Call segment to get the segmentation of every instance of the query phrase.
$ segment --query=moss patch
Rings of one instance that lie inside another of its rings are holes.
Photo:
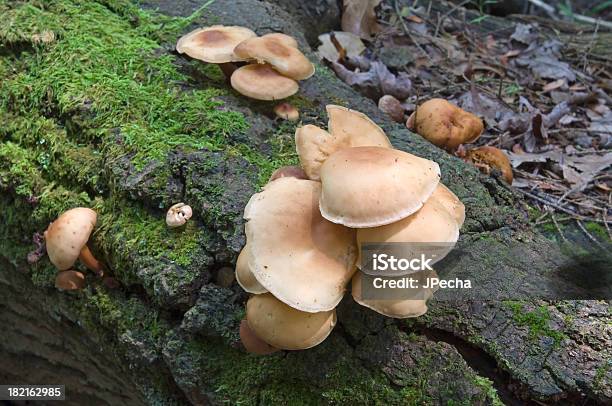
[[[544,305],[536,307],[532,310],[526,309],[526,305],[524,303],[515,301],[504,301],[503,304],[513,311],[513,319],[519,326],[528,326],[530,337],[534,339],[544,336],[553,338],[555,347],[559,345],[563,339],[568,337],[563,333],[550,327],[549,322],[552,320],[547,306]]]

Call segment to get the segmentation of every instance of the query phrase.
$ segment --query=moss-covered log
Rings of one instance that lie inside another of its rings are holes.
[[[143,1],[143,10],[123,0],[82,0],[20,1],[0,0],[0,205],[0,316],[5,334],[0,342],[0,383],[66,383],[69,404],[235,404],[446,404],[458,401],[469,404],[496,404],[524,399],[608,402],[612,400],[610,361],[610,308],[606,302],[462,302],[437,301],[426,317],[408,322],[387,319],[344,299],[339,309],[339,323],[329,339],[315,349],[256,357],[243,353],[236,340],[246,296],[236,284],[228,289],[217,284],[217,270],[233,265],[244,242],[242,212],[246,201],[278,166],[296,162],[293,140],[294,124],[274,120],[270,103],[248,101],[230,90],[217,67],[185,59],[173,53],[173,42],[194,26],[220,24],[246,25],[260,34],[278,30],[294,35],[305,50],[309,48],[299,16],[317,14],[310,8],[289,15],[290,8],[256,0],[176,1]],[[479,274],[497,298],[537,292],[580,295],[583,290],[557,272],[570,260],[557,244],[530,230],[528,206],[497,178],[485,176],[380,115],[375,106],[335,78],[325,67],[317,65],[317,75],[302,83],[300,93],[289,100],[301,110],[303,123],[326,124],[325,103],[341,104],[364,112],[383,126],[396,147],[436,160],[441,166],[444,181],[465,203],[468,211],[461,244],[470,250],[455,263],[449,276]],[[54,269],[46,257],[31,265],[25,262],[35,233],[40,233],[64,209],[80,205],[94,207],[100,215],[91,248],[108,266],[121,287],[112,290],[89,273],[85,291],[62,294],[53,288]],[[164,225],[165,209],[180,200],[192,205],[195,216],[185,229],[170,230]]]

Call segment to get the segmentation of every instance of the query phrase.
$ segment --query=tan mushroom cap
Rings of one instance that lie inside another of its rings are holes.
[[[360,250],[363,243],[391,243],[395,242],[406,243],[424,243],[412,246],[406,244],[404,258],[418,257],[422,252],[428,256],[436,254],[432,264],[442,259],[451,251],[459,236],[459,226],[456,221],[454,215],[449,212],[445,206],[432,196],[424,204],[422,208],[415,213],[394,223],[372,228],[362,228],[357,230],[357,243]],[[431,243],[443,243],[437,245]],[[417,252],[412,252],[413,248]]]
[[[449,150],[455,150],[460,144],[473,142],[479,138],[484,128],[482,121],[476,116],[443,99],[431,99],[417,108],[416,112],[411,115],[407,122],[407,127],[412,129],[432,143],[442,148]]]
[[[426,298],[426,299],[414,299],[392,300],[364,300],[362,297],[362,280],[363,274],[360,270],[352,277],[352,295],[354,300],[361,305],[388,317],[397,318],[409,318],[418,317],[426,313],[428,309],[426,303],[427,299],[432,298],[433,294],[432,289],[421,288]]]
[[[241,94],[248,97],[259,100],[278,100],[286,98],[296,93],[299,89],[298,83],[294,80],[282,75],[267,64],[252,64],[240,67],[231,75],[231,84],[233,88]]]
[[[437,163],[399,150],[377,147],[357,147],[340,150],[327,159],[321,168],[320,174],[322,185],[320,208],[323,217],[333,222],[354,228],[376,227],[396,222],[416,212],[431,195],[439,182],[440,170]]]
[[[469,161],[473,162],[480,170],[490,174],[492,168],[501,171],[502,177],[507,183],[512,184],[513,176],[512,166],[508,157],[503,151],[495,147],[489,146],[481,146],[468,151],[466,157]]]
[[[236,46],[234,52],[237,56],[246,60],[255,60],[259,63],[266,63],[271,65],[279,72],[283,75],[296,80],[303,80],[308,78],[314,74],[315,69],[313,64],[304,55],[301,51],[294,46],[288,45],[288,41],[277,34],[272,34],[245,40]]]
[[[263,191],[252,196],[245,209],[246,233],[251,253],[250,268],[261,285],[279,299],[292,307],[307,312],[319,312],[333,309],[341,300],[347,285],[355,270],[356,247],[354,230],[329,222],[321,216],[318,205],[321,187],[319,182],[288,177],[278,179],[266,185]]]
[[[234,54],[234,48],[241,42],[249,38],[256,37],[256,34],[251,30],[245,27],[216,25],[211,27],[199,28],[181,37],[177,43],[176,48],[177,52],[186,54],[191,57],[205,62],[218,64],[223,63],[234,62],[244,60]]]
[[[333,105],[326,105],[329,118],[329,132],[313,125],[306,125],[297,129],[295,135],[296,149],[302,166],[311,180],[320,180],[320,169],[325,160],[335,152],[345,148],[364,146],[373,146],[391,148],[391,144],[383,130],[362,113],[339,106]]]
[[[58,273],[55,279],[55,288],[63,290],[82,290],[85,286],[85,279],[84,275],[80,272],[72,270],[68,270],[66,271],[62,271]]]
[[[241,287],[247,292],[257,294],[266,293],[267,291],[257,280],[251,271],[249,264],[251,254],[248,243],[242,250],[239,255],[236,263],[235,274],[236,280]]]
[[[283,166],[274,171],[271,176],[268,182],[271,182],[277,179],[287,177],[291,177],[299,179],[308,179],[308,177],[302,168],[298,166]]]
[[[257,336],[249,326],[247,320],[243,319],[240,324],[239,334],[243,345],[248,352],[253,354],[262,355],[268,355],[275,352],[279,351],[279,349],[272,346],[267,343]]]
[[[88,208],[74,208],[65,212],[52,223],[49,226],[45,233],[45,238],[47,251],[50,261],[60,270],[66,270],[70,269],[79,257],[81,250],[86,244],[92,232],[97,220],[97,216],[96,212]]]
[[[332,310],[315,313],[311,313],[300,311],[289,306],[277,299],[271,293],[252,296],[247,303],[246,317],[250,328],[262,340],[275,347],[286,350],[301,350],[313,347],[325,340],[336,324],[336,310]]]
[[[264,34],[261,38],[274,39],[282,43],[287,46],[295,48],[298,48],[298,43],[296,39],[286,34],[282,33],[272,33],[268,34]]]
[[[465,206],[459,199],[450,189],[440,182],[437,187],[434,191],[430,198],[437,200],[440,204],[444,206],[448,212],[449,212],[456,222],[460,229],[465,220]]]

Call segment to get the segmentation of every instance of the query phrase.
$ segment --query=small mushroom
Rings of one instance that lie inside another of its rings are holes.
[[[93,271],[99,276],[103,276],[103,266],[93,255],[87,246],[87,242],[95,226],[97,220],[97,216],[96,212],[88,208],[74,208],[65,212],[49,225],[48,229],[44,233],[48,255],[51,262],[61,271],[71,269],[78,258],[87,268]]]
[[[172,228],[176,228],[181,226],[185,224],[192,216],[193,212],[191,207],[181,202],[174,205],[167,211],[166,219],[166,223],[168,227]]]
[[[301,350],[311,348],[322,342],[330,334],[336,323],[336,309],[314,313],[304,312],[291,307],[277,299],[270,293],[252,296],[247,303],[246,317],[250,328],[257,336],[270,345],[277,348],[287,350]]]
[[[401,151],[388,148],[374,147],[355,147],[340,150],[329,157],[321,167],[320,176],[322,184],[320,203],[321,213],[327,220],[353,228],[375,227],[396,222],[418,211],[432,194],[439,183],[440,171],[438,163]]]
[[[290,42],[285,34],[270,34],[259,37],[246,39],[236,46],[234,53],[239,57],[245,60],[254,60],[261,64],[265,63],[270,65],[281,74],[289,78],[296,80],[303,80],[308,78],[313,75],[315,70],[314,66],[304,55],[301,51]]]
[[[383,112],[389,116],[393,121],[400,123],[404,122],[404,114],[405,110],[400,101],[391,95],[383,95],[378,102],[378,108]]]
[[[488,146],[481,146],[467,151],[466,159],[471,162],[482,171],[489,174],[492,168],[501,171],[502,177],[507,183],[512,184],[513,178],[513,173],[511,164],[508,158],[504,152],[496,147]]]
[[[244,217],[247,221],[245,228],[251,257],[248,263],[253,274],[260,284],[280,300],[292,307],[305,312],[314,312],[325,311],[335,308],[342,298],[347,284],[355,271],[356,248],[354,230],[329,222],[322,217],[319,209],[320,183],[312,181],[286,177],[267,184],[261,192],[252,196],[244,211]]]
[[[85,286],[85,279],[84,275],[80,272],[72,270],[66,270],[58,273],[55,279],[55,288],[62,290],[82,290]]]
[[[409,129],[413,129],[420,135],[432,143],[449,151],[455,150],[460,144],[473,142],[480,137],[484,127],[482,121],[478,117],[471,113],[465,111],[444,99],[432,99],[419,106],[413,114],[408,119],[406,125]]]
[[[294,80],[284,76],[275,70],[268,64],[250,64],[237,69],[231,76],[231,84],[233,88],[241,94],[248,97],[259,100],[280,100],[288,97],[296,93],[299,89],[298,83]]]
[[[299,179],[308,179],[307,175],[301,167],[295,166],[284,166],[274,171],[269,179],[268,183],[281,178],[287,177],[291,177]]]
[[[274,111],[276,116],[284,120],[293,121],[299,121],[299,111],[294,106],[289,103],[281,103],[274,107]]]
[[[268,355],[279,351],[279,349],[272,346],[267,343],[258,337],[249,326],[247,320],[243,319],[240,324],[240,328],[239,332],[241,341],[247,352],[258,355]]]
[[[267,289],[263,287],[255,277],[249,264],[251,261],[251,254],[248,243],[243,248],[238,257],[235,270],[235,278],[239,285],[248,293],[257,294],[268,293]]]

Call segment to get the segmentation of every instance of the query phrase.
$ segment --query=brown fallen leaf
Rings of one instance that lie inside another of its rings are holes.
[[[550,92],[550,91],[558,89],[564,86],[566,83],[565,79],[561,78],[561,79],[556,80],[547,84],[542,88],[543,92]]]
[[[365,46],[359,36],[349,32],[335,31],[337,32],[333,32],[336,41],[341,45],[345,52],[345,56],[349,58],[354,58],[360,55],[365,50]],[[331,33],[327,33],[319,36],[318,38],[321,43],[317,50],[317,52],[322,59],[325,59],[331,62],[338,62],[339,56],[340,56],[338,51],[332,42],[331,37]]]
[[[346,83],[357,88],[365,95],[373,99],[377,99],[384,95],[391,95],[400,100],[406,99],[410,95],[411,87],[411,82],[407,74],[403,72],[399,73],[397,76],[390,72],[386,66],[382,62],[374,61],[368,71],[364,72],[357,72],[349,70],[341,64],[332,62],[332,67],[340,79]]]
[[[370,39],[374,33],[378,32],[379,28],[376,17],[375,8],[380,4],[381,0],[344,0],[343,5],[344,5],[341,23],[342,31],[353,33],[364,39]]]

